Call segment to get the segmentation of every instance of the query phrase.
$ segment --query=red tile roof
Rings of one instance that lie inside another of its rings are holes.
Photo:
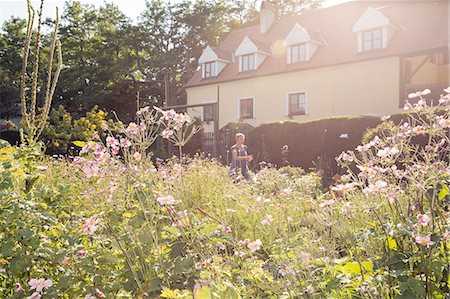
[[[187,84],[187,88],[196,86],[280,73],[354,62],[390,56],[395,56],[448,46],[449,38],[448,24],[449,20],[448,11],[448,2],[444,0],[436,1],[432,0],[414,1],[395,0],[397,1],[358,1],[346,3],[332,7],[320,9],[296,16],[288,17],[275,21],[267,33],[261,35],[259,25],[241,28],[233,31],[229,34],[218,48],[233,53],[247,35],[257,45],[272,45],[282,42],[296,23],[300,25],[308,31],[314,40],[322,43],[309,61],[304,63],[287,64],[286,53],[274,54],[267,58],[257,70],[249,72],[239,72],[237,60],[227,65],[217,77],[204,79],[201,78],[201,71],[196,72]],[[397,27],[393,37],[390,41],[387,48],[357,53],[357,34],[351,31],[354,25],[369,6],[379,10]]]

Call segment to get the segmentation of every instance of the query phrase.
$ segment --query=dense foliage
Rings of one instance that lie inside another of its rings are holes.
[[[329,191],[322,188],[319,176],[294,167],[265,168],[252,176],[252,181],[235,183],[224,166],[204,158],[187,159],[182,157],[182,147],[196,130],[186,115],[143,108],[138,113],[138,122],[122,125],[112,133],[105,126],[106,144],[98,138],[85,144],[80,156],[71,161],[52,159],[41,155],[39,146],[18,148],[0,144],[0,298],[120,298],[319,298],[445,298],[449,296],[450,197],[449,136],[450,121],[448,107],[450,87],[437,108],[427,106],[423,100],[406,108],[412,109],[411,119],[398,126],[386,119],[384,129],[371,140],[357,147],[357,151],[342,153],[339,158],[341,166],[349,169]],[[147,149],[159,134],[180,147],[180,157],[153,163]],[[423,134],[430,136],[425,147],[411,146],[410,139]]]
[[[55,94],[54,107],[62,105],[76,117],[90,111],[96,104],[104,111],[114,110],[123,117],[133,117],[137,104],[136,98],[139,92],[139,106],[154,105],[161,106],[164,102],[169,105],[184,104],[185,98],[184,85],[197,69],[197,61],[206,45],[218,46],[229,31],[241,25],[252,24],[258,17],[256,10],[257,1],[249,0],[242,1],[216,0],[190,1],[158,1],[148,1],[138,20],[134,22],[125,16],[115,4],[107,3],[98,8],[75,1],[68,1],[62,11],[59,32],[64,60],[64,65]],[[20,109],[19,100],[20,71],[22,66],[22,50],[25,39],[26,21],[13,18],[4,23],[0,32],[0,118],[8,118],[16,116]],[[288,0],[275,3],[281,13],[286,14],[306,9],[317,5],[321,2],[317,0]],[[43,45],[48,45],[51,39],[49,34],[42,34]],[[39,78],[39,86],[46,82],[45,76]],[[43,28],[47,28],[54,21],[48,20]]]

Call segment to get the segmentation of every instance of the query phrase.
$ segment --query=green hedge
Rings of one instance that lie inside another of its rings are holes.
[[[252,130],[249,134],[247,141],[249,147],[249,151],[255,155],[255,163],[263,161],[278,165],[282,165],[282,159],[281,150],[284,145],[289,145],[289,151],[287,158],[291,166],[299,166],[306,170],[313,168],[331,168],[331,171],[337,172],[337,167],[334,158],[338,156],[342,151],[355,149],[355,147],[361,143],[361,138],[367,129],[375,127],[381,123],[380,117],[342,117],[323,119],[304,123],[290,122],[292,121],[264,124]],[[341,138],[341,134],[347,134],[348,138]],[[317,158],[322,156],[322,160]]]

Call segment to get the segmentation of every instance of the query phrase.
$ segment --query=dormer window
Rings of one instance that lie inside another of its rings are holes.
[[[306,61],[306,44],[304,43],[302,44],[298,44],[290,47],[289,46],[291,59],[290,58],[291,63],[303,62]]]
[[[216,63],[214,62],[203,63],[203,78],[208,78],[217,76],[216,75]]]
[[[387,48],[389,42],[393,36],[397,26],[390,21],[380,10],[369,7],[357,21],[353,27],[353,32],[355,32],[357,36],[357,51],[362,52]]]
[[[363,50],[365,51],[367,50],[378,49],[382,48],[382,29],[381,28],[377,29],[363,32]]]
[[[287,63],[292,64],[302,62],[306,62],[310,60],[320,45],[323,43],[319,41],[321,38],[320,34],[316,34],[310,33],[303,27],[296,23],[291,30],[284,40],[283,44],[287,49]]]
[[[219,76],[221,72],[231,61],[231,51],[221,49],[213,48],[207,46],[200,57],[198,61],[201,65],[202,75],[202,79],[206,79]]]
[[[241,71],[246,71],[255,70],[255,55],[253,54],[247,54],[249,55],[245,55],[241,56]]]
[[[239,64],[239,72],[244,72],[248,71],[257,70],[259,67],[269,55],[270,49],[268,46],[259,42],[251,40],[249,37],[245,37],[235,52],[235,57],[237,57]]]

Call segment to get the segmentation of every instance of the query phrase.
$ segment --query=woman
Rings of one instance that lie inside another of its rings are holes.
[[[253,160],[252,155],[248,155],[247,150],[247,146],[243,143],[245,143],[245,135],[242,133],[237,133],[235,136],[235,144],[231,148],[232,157],[232,161],[230,167],[230,173],[234,175],[240,173],[248,182],[249,178],[249,173],[248,162]]]

